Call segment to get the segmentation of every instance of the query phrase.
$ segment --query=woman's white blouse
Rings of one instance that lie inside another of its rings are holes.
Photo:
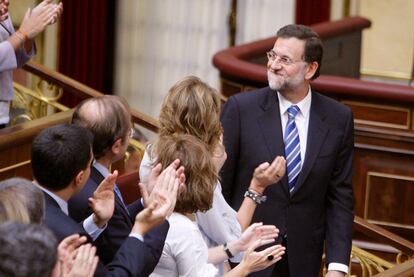
[[[208,249],[206,244],[196,223],[191,221],[190,219],[183,215],[178,213],[174,213],[169,217],[170,228],[165,243],[161,257],[154,271],[150,276],[153,277],[163,277],[167,276],[176,277],[212,277],[217,276],[218,272],[217,268],[213,265],[208,263]]]

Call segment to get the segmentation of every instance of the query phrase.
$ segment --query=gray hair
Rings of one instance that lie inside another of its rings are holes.
[[[14,194],[16,199],[21,202],[28,210],[31,223],[35,223],[40,224],[42,220],[44,212],[45,202],[43,192],[35,185],[30,181],[26,179],[16,177],[14,178],[8,179],[0,182],[0,191],[9,191]]]
[[[57,241],[52,232],[44,226],[36,224],[24,224],[16,222],[7,222],[0,225],[0,271],[3,276],[36,277],[41,277],[50,276],[53,269],[56,263],[57,257]]]

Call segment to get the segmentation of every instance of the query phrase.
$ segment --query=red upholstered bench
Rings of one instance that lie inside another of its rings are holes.
[[[141,194],[138,186],[139,180],[139,171],[131,173],[122,175],[117,178],[117,184],[122,194],[123,199],[125,203],[125,204],[129,204],[137,200],[137,199],[141,198]]]

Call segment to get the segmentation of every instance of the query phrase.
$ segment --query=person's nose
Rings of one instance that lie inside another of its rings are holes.
[[[273,60],[269,60],[268,65],[268,67],[274,70],[278,70],[282,68],[282,67],[280,63],[278,58],[277,58]]]

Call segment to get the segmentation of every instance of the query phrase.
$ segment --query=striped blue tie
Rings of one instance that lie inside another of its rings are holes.
[[[300,142],[298,130],[295,121],[295,117],[299,111],[299,108],[295,105],[293,105],[287,109],[288,115],[288,120],[285,131],[284,144],[285,142],[285,151],[287,166],[288,180],[289,190],[291,194],[294,189],[301,169]]]

